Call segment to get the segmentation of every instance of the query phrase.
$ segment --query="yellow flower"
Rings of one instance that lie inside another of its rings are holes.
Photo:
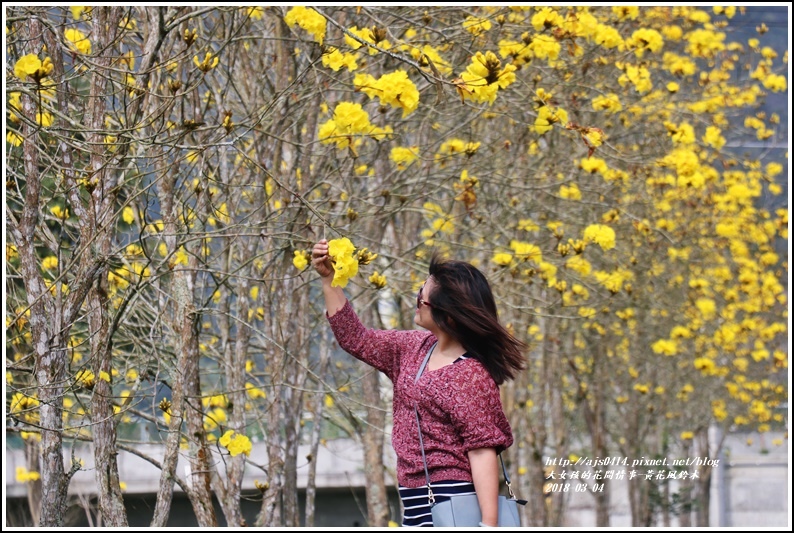
[[[254,399],[262,398],[266,398],[266,393],[262,389],[258,388],[250,382],[245,383],[246,392],[249,398]]]
[[[287,12],[284,18],[285,22],[291,27],[297,25],[312,35],[313,39],[322,46],[326,31],[326,26],[327,22],[325,18],[313,9],[302,6],[295,6]]]
[[[576,200],[580,200],[582,196],[577,184],[573,182],[570,186],[562,185],[559,191],[560,197],[565,199]]]
[[[247,14],[251,19],[256,20],[261,20],[263,16],[264,11],[262,7],[247,7],[246,10]]]
[[[587,227],[584,232],[583,239],[588,242],[595,242],[604,250],[608,250],[615,247],[615,232],[611,227],[599,224],[595,224]]]
[[[592,100],[592,108],[597,111],[601,110],[605,110],[611,113],[619,112],[623,109],[618,96],[613,93],[606,95],[600,95]]]
[[[354,85],[365,93],[371,98],[378,96],[382,104],[387,104],[394,108],[403,108],[403,118],[417,109],[419,101],[419,92],[405,70],[398,70],[394,72],[385,74],[375,81],[372,76],[366,75],[354,78]]]
[[[307,252],[303,250],[295,250],[294,253],[293,264],[297,269],[302,271],[308,266],[309,262],[309,258]]]
[[[568,114],[564,109],[558,108],[553,108],[544,105],[538,109],[538,114],[532,127],[536,133],[543,135],[552,129],[552,125],[556,123],[564,125],[568,123]]]
[[[542,260],[542,253],[540,248],[533,244],[516,240],[512,240],[509,246],[515,253],[516,259],[524,261],[533,261],[539,264]]]
[[[359,265],[358,261],[354,255],[355,248],[351,241],[347,238],[329,240],[329,255],[332,261],[334,268],[334,277],[332,281],[332,286],[337,287],[344,287],[348,284],[349,279],[357,274]]]
[[[243,452],[247,456],[249,456],[252,449],[252,444],[249,438],[242,434],[237,434],[232,430],[227,430],[219,440],[219,443],[229,451],[231,456],[236,456]]]
[[[214,55],[210,52],[206,52],[205,57],[201,62],[198,57],[199,56],[194,56],[193,61],[195,66],[204,73],[208,72],[214,68],[219,64],[219,57]]]
[[[91,53],[91,42],[80,30],[69,28],[64,31],[64,37],[69,43],[71,49],[78,52],[86,55]]]
[[[345,67],[350,71],[356,70],[358,66],[356,62],[357,54],[353,53],[345,53],[341,52],[336,48],[329,47],[328,51],[322,55],[322,61],[323,65],[337,71],[344,67]]]
[[[58,259],[54,256],[47,256],[42,261],[42,268],[46,270],[51,270],[57,268],[58,264]]]
[[[517,230],[530,231],[535,231],[539,229],[539,225],[530,219],[520,219],[517,225]]]
[[[705,357],[696,358],[693,363],[695,368],[699,370],[703,371],[707,373],[715,368],[715,364],[713,360]]]
[[[378,290],[386,286],[387,282],[385,275],[381,275],[376,270],[368,279]]]
[[[603,159],[592,157],[588,157],[581,160],[580,164],[583,170],[592,174],[597,172],[603,175],[609,170],[608,167]]]
[[[83,369],[76,375],[75,380],[79,384],[83,387],[89,389],[94,387],[96,378],[94,374],[91,370]]]
[[[652,52],[658,52],[663,46],[664,42],[661,34],[655,30],[646,28],[642,28],[637,30],[632,34],[631,38],[626,41],[627,46],[634,49],[635,55],[639,58],[643,57],[645,50]]]
[[[696,302],[696,306],[705,320],[710,320],[716,316],[716,305],[713,299],[706,298],[699,298]]]
[[[391,149],[390,158],[397,166],[398,170],[403,170],[418,158],[419,146],[403,147],[399,146]]]
[[[512,263],[513,259],[512,254],[508,253],[501,252],[499,253],[495,253],[492,259],[493,262],[501,266],[508,266]]]
[[[690,431],[684,431],[680,434],[680,438],[683,440],[690,440],[694,438],[694,433]]]
[[[534,29],[539,32],[550,30],[555,27],[559,27],[563,25],[565,20],[559,13],[556,8],[548,7],[544,7],[531,17],[531,23]]]
[[[677,354],[677,344],[674,340],[664,339],[660,339],[654,343],[651,347],[654,352],[660,354],[671,356]]]
[[[498,89],[504,89],[516,80],[515,72],[518,68],[512,64],[507,64],[502,68],[501,62],[495,54],[489,51],[484,54],[478,51],[473,58],[466,71],[462,72],[456,83],[462,99],[471,99],[477,102],[487,102],[492,105],[495,100]]]
[[[28,54],[20,58],[15,64],[14,69],[14,73],[16,77],[23,81],[28,77],[32,78],[34,81],[38,82],[52,71],[54,66],[50,58],[46,57],[42,62],[36,54]]]
[[[719,150],[726,144],[726,139],[721,135],[721,131],[718,127],[714,126],[708,126],[706,130],[703,140],[705,143],[713,147],[717,150]]]
[[[488,19],[472,16],[468,16],[462,24],[464,29],[476,37],[485,32],[491,29],[491,23]]]
[[[29,472],[26,467],[22,466],[16,466],[16,481],[19,483],[25,483],[35,481],[40,479],[40,475],[38,472],[32,471]]]
[[[14,146],[19,146],[23,143],[23,139],[20,135],[13,131],[9,130],[7,134],[7,142]]]
[[[643,66],[626,65],[624,74],[619,77],[618,82],[621,86],[625,86],[629,83],[633,84],[636,91],[641,94],[650,91],[652,87],[652,83],[650,77],[650,72]]]

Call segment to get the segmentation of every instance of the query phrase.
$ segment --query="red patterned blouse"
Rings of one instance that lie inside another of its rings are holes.
[[[486,369],[474,358],[466,357],[436,370],[425,370],[419,380],[415,382],[417,372],[428,351],[437,339],[429,332],[420,330],[378,330],[365,328],[348,301],[342,309],[328,319],[340,347],[355,357],[384,373],[393,383],[393,424],[392,443],[396,453],[398,483],[405,487],[419,487],[426,484],[415,414],[414,405],[418,407],[424,445],[431,482],[446,480],[472,481],[467,452],[473,449],[494,447],[498,454],[513,443],[511,428],[503,410],[498,387]]]

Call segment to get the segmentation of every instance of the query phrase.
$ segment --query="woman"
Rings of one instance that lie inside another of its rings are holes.
[[[350,354],[386,374],[394,383],[392,443],[397,457],[397,477],[404,510],[403,526],[433,526],[416,415],[418,411],[431,486],[437,503],[454,494],[477,494],[484,526],[497,526],[499,479],[498,454],[513,443],[511,428],[502,408],[498,386],[524,368],[523,344],[499,324],[495,302],[487,280],[479,270],[466,262],[432,259],[427,280],[418,291],[414,322],[425,330],[375,330],[364,328],[340,287],[332,287],[334,269],[328,254],[328,242],[321,239],[312,250],[312,263],[321,278],[328,319],[339,345]],[[430,349],[430,358],[418,379],[418,372]]]

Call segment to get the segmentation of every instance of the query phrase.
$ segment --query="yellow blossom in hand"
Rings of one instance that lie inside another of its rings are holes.
[[[357,274],[359,263],[354,255],[355,247],[348,238],[332,239],[328,244],[330,257],[334,267],[334,276],[332,283],[332,287],[344,287],[348,284],[349,279]]]

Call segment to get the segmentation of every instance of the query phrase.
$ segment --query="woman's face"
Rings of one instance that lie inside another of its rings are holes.
[[[417,293],[415,317],[414,320],[416,324],[426,329],[431,330],[434,328],[435,324],[432,317],[431,306],[432,308],[432,295],[435,291],[436,287],[435,280],[429,276]]]

